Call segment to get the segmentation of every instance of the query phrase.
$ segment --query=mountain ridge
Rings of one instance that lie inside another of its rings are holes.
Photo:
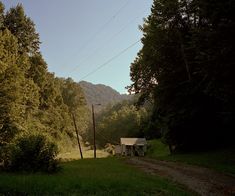
[[[129,100],[133,97],[131,95],[121,94],[117,91],[111,87],[103,84],[95,84],[85,81],[80,81],[79,84],[83,90],[88,106],[90,106],[93,104],[100,104],[102,105],[98,108],[103,108],[110,104],[112,105],[125,100]],[[96,109],[99,110],[101,109]]]

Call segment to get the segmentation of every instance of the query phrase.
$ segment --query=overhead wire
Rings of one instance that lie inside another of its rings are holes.
[[[128,50],[134,46],[139,42],[142,40],[139,40],[133,43],[129,46],[114,56],[112,57],[104,63],[99,66],[95,69],[84,76],[80,79],[80,81],[84,79],[93,74],[108,64],[114,60],[118,57],[120,56]]]
[[[113,16],[105,23],[93,34],[92,35],[88,41],[83,44],[83,46],[79,49],[81,50],[85,48],[93,39],[107,27],[118,15],[120,13],[121,13],[122,10],[129,4],[130,0],[127,0],[123,6],[117,10]]]
[[[118,57],[120,56],[135,45],[142,40],[138,40],[114,56],[109,59],[105,62],[103,63],[95,69],[90,72],[84,76],[78,81],[80,81],[84,79],[93,74],[102,68],[107,65]],[[99,33],[114,19],[115,19],[118,14],[127,6],[130,1],[131,0],[127,0],[123,6],[119,8],[111,18],[103,25],[94,33],[94,37],[93,35],[84,46],[87,46],[97,35]],[[114,34],[109,40],[111,40],[119,34],[127,27],[129,23],[133,22],[139,16],[135,17],[127,24],[121,28],[121,30]],[[77,66],[70,71],[72,72],[79,68],[81,66]],[[89,55],[86,60],[85,58],[85,61],[89,58],[91,57]],[[94,52],[98,50],[97,48]]]
[[[124,25],[121,29],[110,37],[106,42],[107,43],[109,43],[116,37],[121,33],[132,23],[138,18],[140,17],[140,15],[146,11],[146,9],[144,10],[139,14],[130,20],[129,21],[129,22]],[[83,59],[83,60],[78,63],[80,65],[73,67],[75,68],[71,69],[71,73],[72,72],[78,69],[78,68],[83,66],[86,61],[90,60],[91,56],[95,56],[93,55],[98,53],[97,52],[101,51],[102,48],[105,48],[103,46],[107,46],[105,44],[100,47],[96,48],[90,55],[88,55],[84,58]]]
[[[134,46],[142,40],[138,40],[130,45],[126,48],[121,51],[117,54],[112,57],[102,64],[95,69],[90,72],[81,78],[80,81],[84,79],[93,74],[105,66],[106,66],[111,62],[120,56],[128,50]],[[115,14],[110,20],[105,23],[94,35],[84,46],[85,48],[97,35],[97,33],[110,23],[121,11],[129,2],[128,0]],[[140,16],[136,16],[125,25],[116,33],[107,41],[110,41],[115,37],[125,30],[126,27],[129,27],[127,26],[139,17]],[[98,133],[96,134],[102,137],[105,141],[111,143],[111,144],[115,144],[119,145],[119,143],[113,140],[108,139],[108,138],[99,132],[95,132]],[[72,71],[75,71],[80,66],[76,66]],[[93,54],[98,50],[100,50],[100,48],[98,48],[91,54]],[[85,62],[89,57],[90,59],[90,55],[85,59],[86,60],[81,62]]]
[[[106,137],[102,134],[99,132],[97,132],[95,133],[102,137],[105,141],[111,143],[111,144],[115,144],[119,145],[119,143],[113,140],[107,139],[107,137]]]
[[[80,52],[81,51],[85,50],[85,49],[99,34],[114,20],[121,12],[130,2],[130,0],[127,0],[115,13],[114,15],[113,15],[101,26],[100,27],[96,32],[95,30],[95,34],[94,32],[87,41],[83,44],[82,45],[79,49],[78,51]],[[64,66],[62,65],[60,66],[58,67],[60,67]]]

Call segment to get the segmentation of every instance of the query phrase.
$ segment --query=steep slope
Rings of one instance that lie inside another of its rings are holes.
[[[84,92],[86,100],[89,106],[91,106],[91,104],[101,104],[101,105],[98,110],[102,109],[103,108],[109,104],[114,104],[122,101],[131,99],[132,96],[123,94],[121,94],[115,90],[108,86],[101,84],[93,84],[85,81],[81,81],[79,84],[82,88]]]

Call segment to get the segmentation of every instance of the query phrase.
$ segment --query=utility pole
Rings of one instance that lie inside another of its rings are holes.
[[[93,126],[93,140],[94,144],[93,142],[94,148],[94,158],[96,158],[96,131],[95,118],[94,105],[97,105],[98,106],[102,104],[92,104],[92,112]]]
[[[92,112],[93,126],[93,140],[94,144],[93,142],[94,148],[94,158],[96,158],[96,134],[95,119],[94,110],[94,106],[92,103]]]
[[[74,113],[72,113],[73,120],[76,133],[77,139],[78,144],[80,153],[81,159],[83,159],[83,156],[80,142],[79,138],[78,131],[76,124]]]

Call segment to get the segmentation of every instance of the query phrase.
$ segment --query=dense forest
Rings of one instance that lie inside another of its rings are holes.
[[[34,23],[24,12],[22,5],[18,5],[5,12],[4,6],[0,1],[0,160],[5,155],[4,150],[6,146],[14,142],[15,138],[25,135],[38,134],[42,134],[57,144],[60,150],[67,150],[71,148],[76,144],[74,126],[71,114],[75,116],[80,132],[84,132],[88,124],[88,120],[90,113],[87,107],[83,92],[80,86],[70,78],[66,79],[57,77],[52,73],[48,72],[47,65],[40,52],[40,42],[39,35],[36,31]]]
[[[143,46],[135,60],[131,66],[131,73],[132,85],[128,87],[130,92],[140,93],[139,105],[146,100],[152,100],[154,104],[151,119],[151,123],[162,136],[164,140],[171,148],[171,150],[178,150],[182,151],[205,149],[234,144],[235,101],[235,82],[234,77],[235,71],[234,67],[235,59],[234,37],[235,33],[235,19],[234,15],[235,5],[235,1],[231,0],[194,0],[190,1],[186,0],[179,1],[165,0],[154,0],[150,16],[145,19],[144,23],[140,28],[143,32],[143,36],[142,40]]]
[[[120,145],[120,137],[143,137],[152,138],[154,137],[149,137],[151,134],[148,127],[148,123],[152,110],[150,105],[146,104],[141,107],[137,107],[135,104],[138,98],[133,96],[131,100],[127,100],[117,103],[113,105],[109,105],[100,112],[96,113],[96,138],[98,147],[103,148],[107,145],[105,144]],[[93,130],[92,132],[93,127],[89,126],[88,130],[84,137],[87,141],[92,142],[93,140]]]

